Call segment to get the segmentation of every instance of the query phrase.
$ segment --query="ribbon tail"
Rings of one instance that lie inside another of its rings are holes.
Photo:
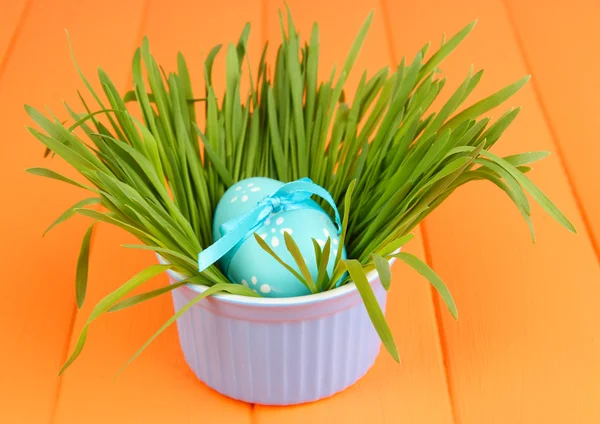
[[[263,217],[265,214],[264,208],[257,207],[243,217],[231,231],[227,232],[218,240],[206,249],[199,253],[198,258],[198,271],[202,272],[215,263],[231,250],[251,232],[256,227],[262,224]],[[265,213],[268,217],[270,210]]]

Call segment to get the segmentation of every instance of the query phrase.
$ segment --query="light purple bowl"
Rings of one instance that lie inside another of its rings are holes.
[[[185,360],[200,380],[215,390],[229,397],[247,402],[268,405],[290,405],[320,400],[341,391],[358,381],[372,366],[379,352],[381,343],[354,283],[350,283],[333,290],[313,295],[287,298],[256,298],[226,294],[210,296],[195,305],[177,320],[178,333]],[[186,285],[171,291],[176,312],[208,287]],[[367,275],[381,308],[385,311],[387,293],[382,286],[375,271]],[[180,274],[168,270],[170,282],[175,283],[185,278]]]

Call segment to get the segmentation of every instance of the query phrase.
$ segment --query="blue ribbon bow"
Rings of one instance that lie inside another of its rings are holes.
[[[326,200],[331,206],[335,213],[335,219],[339,236],[342,227],[339,212],[331,195],[326,189],[314,183],[308,178],[303,178],[292,182],[285,184],[272,194],[257,203],[255,207],[246,213],[230,220],[221,225],[220,229],[223,236],[206,249],[199,253],[198,260],[199,272],[203,271],[234,249],[236,249],[259,228],[260,228],[273,212],[288,211],[312,207],[307,201],[314,194]],[[223,266],[224,272],[228,274],[229,262]],[[233,257],[232,253],[229,258]]]

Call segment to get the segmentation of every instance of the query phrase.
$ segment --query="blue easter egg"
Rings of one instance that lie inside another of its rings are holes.
[[[331,250],[327,270],[330,277],[333,272],[334,264],[338,249],[342,248],[342,258],[346,258],[345,249],[341,246],[336,226],[326,212],[314,201],[310,199],[302,202],[303,207],[295,210],[273,212],[256,232],[282,260],[301,274],[292,256],[285,247],[284,232],[290,234],[296,243],[313,278],[316,282],[318,271],[312,238],[316,240],[323,249],[328,237],[331,238]],[[247,286],[265,297],[289,297],[310,294],[310,290],[270,255],[262,249],[252,235],[221,259],[221,264],[229,263],[228,276],[233,282]],[[213,222],[213,232],[215,241],[222,237],[221,225],[229,220],[249,211],[259,202],[279,189],[284,184],[276,180],[265,178],[249,178],[235,184],[226,191],[216,209]]]

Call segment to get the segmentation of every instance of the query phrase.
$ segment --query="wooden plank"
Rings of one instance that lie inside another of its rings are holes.
[[[460,319],[455,323],[445,311],[440,312],[443,325],[445,359],[448,367],[454,411],[457,423],[596,423],[600,418],[600,347],[598,343],[600,312],[595,303],[600,293],[600,272],[596,258],[558,156],[554,155],[536,166],[531,176],[573,221],[581,233],[575,236],[562,229],[537,206],[531,208],[538,235],[537,245],[532,245],[517,209],[498,190],[484,183],[471,185],[458,191],[426,222],[426,239],[433,265],[449,284],[458,304]],[[415,52],[426,39],[439,43],[441,30],[452,34],[474,18],[479,17],[478,27],[466,42],[442,67],[455,88],[466,74],[471,63],[486,69],[481,85],[473,96],[474,101],[526,74],[526,68],[502,3],[465,0],[450,2],[435,0],[404,7],[398,2],[386,2],[397,53]],[[499,155],[531,150],[555,150],[551,135],[530,84],[510,104],[523,106],[523,112],[503,139],[494,149]],[[529,24],[536,27],[540,18],[536,16]],[[571,28],[579,24],[562,21]]]
[[[364,378],[351,388],[328,399],[314,403],[286,408],[255,406],[256,422],[261,424],[272,423],[338,422],[351,423],[405,422],[452,423],[452,418],[434,313],[429,286],[411,271],[399,264],[393,267],[394,280],[388,303],[387,316],[398,346],[403,363],[397,365],[383,349],[374,367]],[[365,1],[348,7],[346,2],[295,1],[290,3],[295,23],[303,37],[309,37],[312,23],[317,20],[321,33],[321,57],[320,62],[321,78],[328,76],[334,62],[341,66],[356,34],[371,9],[377,10],[369,35],[349,80],[348,86],[355,88],[364,69],[372,73],[389,64],[389,52],[378,2]],[[277,14],[278,3],[270,4],[268,14],[268,34],[272,45],[280,40],[279,24]],[[421,239],[417,238],[411,244],[409,250],[419,255],[423,255]],[[347,90],[347,94],[351,99],[353,90]]]
[[[0,411],[0,422],[50,422],[59,383],[57,372],[65,357],[70,329],[75,312],[73,294],[75,264],[81,239],[85,228],[81,220],[71,221],[42,240],[42,232],[66,208],[84,196],[83,192],[65,185],[25,174],[24,169],[33,166],[47,166],[71,176],[76,176],[61,160],[42,159],[43,146],[25,131],[24,126],[33,124],[23,110],[23,104],[28,103],[43,109],[46,104],[61,118],[67,117],[60,102],[65,99],[73,104],[77,102],[76,88],[82,86],[69,56],[64,28],[69,28],[84,72],[93,73],[98,62],[105,64],[108,71],[115,71],[124,59],[128,38],[132,43],[135,29],[131,26],[141,9],[141,3],[106,2],[104,7],[94,9],[94,25],[90,23],[90,10],[81,7],[78,1],[63,0],[50,3],[41,1],[32,4],[0,81],[0,109],[3,125],[3,145],[0,172],[3,200],[0,210],[0,233],[2,237],[0,264],[5,273],[2,295],[0,299],[0,331],[3,348],[0,354],[0,397],[6,400]],[[112,11],[118,7],[123,13],[117,17]],[[125,73],[116,81],[123,86]]]
[[[176,328],[172,326],[160,337],[113,383],[113,377],[130,356],[174,313],[170,296],[164,296],[147,304],[105,316],[92,326],[84,352],[64,378],[60,402],[56,417],[56,423],[84,422],[88,423],[127,422],[251,422],[251,405],[231,400],[208,388],[198,380],[187,366],[180,351]],[[239,0],[234,5],[214,2],[174,1],[155,1],[150,4],[141,34],[149,36],[152,50],[160,64],[168,71],[175,69],[177,51],[181,50],[186,55],[197,97],[203,92],[202,65],[202,51],[206,54],[217,43],[236,42],[246,21],[253,22],[255,40],[250,47],[250,54],[258,55],[260,16],[259,1],[247,2]],[[84,311],[78,315],[71,347],[94,303],[107,293],[156,260],[151,254],[121,249],[120,244],[136,242],[132,237],[115,228],[105,226],[98,229],[94,244],[94,250],[90,266],[90,289]],[[221,60],[215,66],[215,79],[221,84],[224,80],[224,68]],[[144,291],[167,284],[167,279],[163,276],[145,286]],[[122,69],[127,69],[130,63],[129,59],[121,61]]]
[[[595,52],[600,41],[600,36],[596,29],[600,13],[600,3],[590,0],[575,0],[566,4],[562,2],[543,2],[538,0],[525,2],[507,0],[505,4],[522,53],[526,57],[525,64],[534,77],[532,83],[556,146],[562,157],[575,194],[594,242],[596,253],[600,257],[600,204],[597,200],[598,184],[600,173],[596,158],[600,156],[600,144],[594,141],[597,117],[600,113],[600,79],[586,75],[586,70],[596,68],[600,62]],[[583,66],[574,67],[575,62],[580,62]]]
[[[26,14],[27,4],[27,0],[18,0],[14,1],[4,2],[1,7],[3,12],[0,15],[0,77],[2,74],[2,69],[6,60],[5,56],[15,42],[18,35],[18,29],[23,22]]]

